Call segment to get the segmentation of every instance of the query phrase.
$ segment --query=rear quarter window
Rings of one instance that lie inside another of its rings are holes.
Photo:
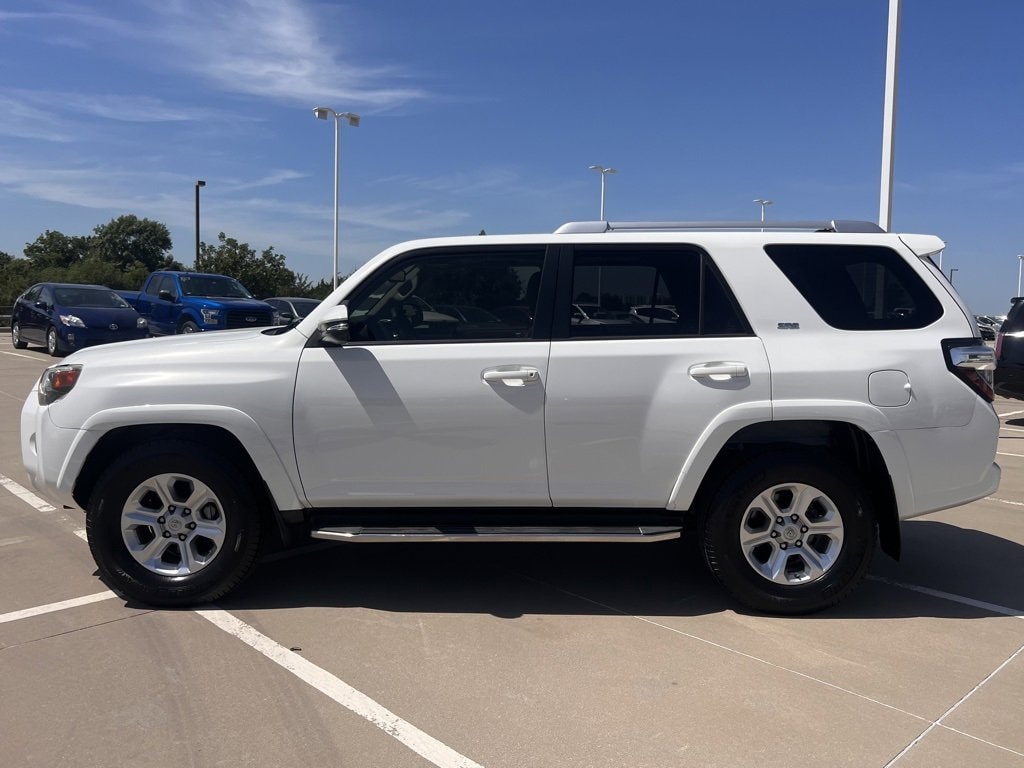
[[[889,330],[922,328],[936,321],[942,314],[942,305],[921,278],[901,256],[890,248],[882,246],[795,244],[773,244],[765,246],[765,251],[821,318],[832,327],[844,330]]]

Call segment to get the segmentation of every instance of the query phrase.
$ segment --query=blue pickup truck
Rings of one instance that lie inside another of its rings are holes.
[[[273,310],[271,306],[254,298],[240,282],[233,278],[222,275],[173,271],[153,272],[148,276],[140,292],[119,292],[148,322],[149,332],[153,335],[168,335],[213,330],[235,329],[272,325]]]

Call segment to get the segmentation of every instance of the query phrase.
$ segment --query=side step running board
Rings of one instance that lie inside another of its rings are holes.
[[[668,526],[598,527],[480,526],[451,528],[423,527],[355,527],[326,527],[313,530],[310,536],[319,539],[374,543],[422,541],[445,542],[651,542],[680,538],[682,528]]]

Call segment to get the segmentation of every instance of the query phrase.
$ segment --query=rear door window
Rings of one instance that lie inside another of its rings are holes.
[[[559,304],[566,309],[556,321],[562,324],[560,336],[572,338],[655,337],[679,337],[751,334],[750,327],[707,254],[694,247],[637,246],[628,244],[608,246],[576,246],[573,251],[569,302]]]
[[[901,256],[890,248],[881,246],[810,244],[774,244],[765,246],[765,251],[823,320],[832,327],[844,330],[887,330],[924,328],[942,316],[942,306],[923,280]]]

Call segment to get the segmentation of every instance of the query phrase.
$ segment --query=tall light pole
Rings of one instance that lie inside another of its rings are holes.
[[[197,180],[195,184],[195,254],[194,269],[199,269],[200,249],[200,188],[206,185],[205,180]]]
[[[1017,291],[1016,296],[1021,296],[1021,281],[1022,265],[1024,265],[1024,254],[1018,254],[1017,258],[1019,262],[1018,277],[1018,287]]]
[[[891,230],[894,168],[895,118],[897,91],[900,22],[900,0],[889,0],[885,89],[883,115],[883,125],[880,200],[879,225],[887,232]]]
[[[605,222],[605,185],[606,175],[617,173],[616,169],[612,168],[608,168],[598,165],[591,165],[588,169],[598,171],[601,175],[601,187],[600,210],[600,220]]]
[[[754,204],[759,204],[761,207],[761,223],[765,223],[765,208],[773,203],[773,201],[768,199],[758,199],[753,200]]]
[[[341,118],[346,120],[351,127],[358,127],[360,123],[360,117],[353,113],[338,113],[329,107],[317,107],[313,110],[317,119],[326,120],[332,115],[335,123],[334,128],[334,213],[333,248],[332,290],[337,288],[338,280],[338,232],[339,210],[339,128]]]

